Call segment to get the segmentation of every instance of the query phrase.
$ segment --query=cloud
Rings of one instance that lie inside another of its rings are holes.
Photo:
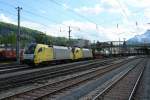
[[[39,11],[43,14],[44,14],[48,13],[44,10],[40,9]]]
[[[125,38],[128,39],[132,37],[138,33],[141,34],[150,26],[148,25],[141,25],[137,26],[139,27],[138,31],[137,29],[127,25],[125,26],[126,25],[119,26],[118,30],[116,27],[108,26],[107,27],[96,25],[90,22],[84,22],[73,20],[68,20],[61,22],[63,23],[57,24],[50,24],[46,26],[43,25],[39,23],[24,20],[22,21],[21,22],[21,26],[27,27],[33,29],[40,30],[38,31],[46,32],[47,35],[57,36],[66,37],[68,38],[68,27],[66,27],[66,26],[71,26],[71,34],[72,38],[79,38],[88,39],[92,41],[96,40],[103,41],[118,40],[119,38],[121,39]],[[10,23],[16,24],[16,21],[8,17],[3,14],[0,14],[0,21],[2,21]],[[61,24],[67,25],[65,26],[64,26]]]
[[[6,22],[9,23],[15,24],[15,21],[14,21],[10,18],[6,16],[2,13],[0,15],[0,21]]]
[[[102,0],[99,2],[105,5],[110,6],[114,8],[118,8],[118,2],[117,4],[116,0]]]
[[[79,8],[75,8],[74,10],[79,13],[84,14],[92,14],[96,15],[101,13],[101,11],[102,13],[104,9],[98,4],[97,3],[94,7],[90,7],[84,6]]]
[[[119,26],[118,30],[116,27],[109,26],[109,27],[99,26],[98,25],[96,29],[96,25],[92,23],[88,22],[81,22],[72,20],[68,21],[62,22],[64,23],[62,24],[69,25],[73,25],[73,27],[79,27],[81,31],[82,32],[76,31],[78,30],[73,29],[72,33],[73,37],[79,36],[83,38],[93,40],[91,41],[95,40],[104,41],[109,41],[114,40],[114,41],[119,39],[119,37],[122,41],[124,37],[125,38],[128,39],[138,34],[142,34],[146,29],[147,28],[143,29],[145,28],[141,26],[139,26],[140,28],[138,31],[136,27],[134,29],[132,24],[132,26],[125,25]]]
[[[109,14],[110,15],[116,16],[116,18],[120,19],[116,24],[119,22],[123,23],[125,25],[129,25],[130,27],[130,25],[133,20],[131,20],[133,17],[132,18],[133,14],[129,8],[127,7],[129,6],[124,3],[124,0],[100,0],[100,4],[103,5],[104,11],[105,12]]]
[[[89,30],[93,30],[97,27],[96,26],[94,23],[88,22],[82,22],[73,20],[70,20],[62,22],[62,24],[69,25],[73,26],[72,25],[74,26],[72,27],[78,27],[82,29],[82,28],[86,30],[89,29]]]
[[[125,17],[131,16],[132,13],[131,12],[128,8],[128,6],[124,4],[125,3],[120,1],[122,0],[102,0],[99,2],[103,5],[107,6],[107,8],[105,10],[112,13],[119,13],[123,15]]]
[[[33,29],[40,30],[38,31],[46,32],[47,35],[57,36],[68,37],[68,27],[65,27],[70,25],[71,27],[72,32],[71,33],[72,38],[79,38],[88,39],[93,41],[94,40],[104,41],[109,40],[114,40],[118,39],[118,34],[116,28],[108,27],[97,26],[94,24],[90,22],[83,22],[72,20],[67,20],[69,21],[64,21],[61,23],[67,26],[64,26],[60,24],[51,25],[47,25],[47,27],[46,27],[41,24],[33,22],[27,21],[23,21],[21,22],[21,26],[27,27]],[[10,18],[5,16],[4,14],[0,14],[0,20],[6,22],[15,24],[17,22],[15,21],[14,20]],[[126,31],[124,30],[126,29],[120,28],[119,32]]]
[[[65,10],[66,10],[70,8],[69,5],[68,6],[65,2],[64,4],[62,4]]]
[[[117,9],[112,8],[105,10],[109,13],[116,13],[120,14],[120,9]]]
[[[144,12],[144,17],[148,18],[149,20],[150,18],[150,9],[145,9]]]
[[[94,7],[90,7],[84,6],[79,8],[75,8],[74,10],[79,13],[84,14],[95,14],[95,15],[99,14],[103,12],[114,13],[119,13],[117,14],[123,13],[124,14],[122,11],[121,7],[120,9],[120,6],[116,0],[102,0],[98,3],[100,4],[96,4]],[[128,6],[122,5],[122,8],[126,10],[127,15],[131,15],[131,13],[127,7]]]
[[[124,0],[127,4],[133,7],[142,8],[146,8],[150,6],[150,0]]]

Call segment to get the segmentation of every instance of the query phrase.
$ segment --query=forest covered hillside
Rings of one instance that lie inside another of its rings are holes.
[[[47,35],[46,35],[42,32],[35,30],[23,27],[21,27],[21,35],[20,33],[21,40],[20,38],[21,42],[21,47],[23,47],[29,44],[30,43],[34,42],[37,43],[41,43],[51,45],[56,45],[67,46],[69,43],[68,44],[68,39],[64,37],[55,37]],[[12,46],[10,47],[15,47],[16,45],[16,39],[17,27],[16,25],[3,22],[0,22],[0,45],[5,45],[5,47]],[[71,39],[70,43],[73,44],[74,43],[78,41],[78,39]]]

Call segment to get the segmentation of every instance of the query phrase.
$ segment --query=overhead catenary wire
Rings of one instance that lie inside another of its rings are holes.
[[[49,28],[51,27],[47,25],[42,23],[31,20],[30,19],[23,16],[22,17],[21,19],[24,20],[30,21],[32,23],[37,23],[38,25],[38,23],[43,26]],[[0,10],[3,11],[7,12],[7,13],[12,15],[15,16],[17,15],[7,10],[1,9]],[[11,24],[16,24],[14,22]]]
[[[90,22],[95,24],[95,23],[86,17],[80,14],[69,8],[68,7],[68,11],[72,12],[76,14],[80,17],[85,19]],[[64,7],[64,5],[54,0],[49,0],[50,2],[55,3],[55,4],[60,6],[63,7]]]
[[[22,20],[28,20],[23,22],[23,23],[28,21],[32,23],[36,23],[48,28],[50,28],[50,25],[49,27],[48,25],[38,22],[37,22],[25,17],[26,16],[22,16]],[[15,16],[17,15],[5,9],[0,9],[1,10],[6,12],[14,16]],[[86,33],[85,32],[80,30],[80,28],[74,26],[70,26],[71,28],[75,29],[75,27],[78,31],[82,32]],[[33,14],[36,16],[38,16],[38,14],[35,14],[31,12],[29,13],[31,14]],[[15,23],[17,22],[13,21],[12,20],[13,24],[17,24]],[[67,33],[67,29],[69,26],[64,26],[67,27],[66,30]],[[13,7],[14,9],[14,6],[10,6]],[[55,28],[53,27],[51,27],[51,28]],[[41,17],[43,18],[42,15]],[[26,12],[28,13],[30,12]],[[25,27],[27,27],[26,25]],[[29,26],[28,28],[30,28]],[[42,31],[41,29],[40,31]],[[48,20],[48,19],[47,18],[47,20]],[[23,24],[23,26],[24,26],[24,25]],[[38,28],[38,27],[37,26],[37,28]],[[35,29],[35,28],[34,27],[34,29]],[[44,31],[43,30],[43,32],[44,32]]]
[[[76,11],[73,10],[73,9],[65,10],[75,14],[79,17],[87,21],[87,22],[89,22],[95,25],[95,28],[97,32],[99,30],[99,26],[103,26],[94,22],[95,22],[87,17],[82,15],[83,14],[77,13]],[[85,31],[85,30],[83,31],[81,27],[73,26],[72,25],[66,26],[66,27],[69,27],[70,26],[71,28],[75,29],[81,32],[85,32],[88,33],[89,31]],[[49,0],[51,2],[61,7],[64,7],[64,5],[62,3],[59,3],[56,1],[55,0]],[[101,29],[101,32],[103,32],[103,30]],[[60,29],[62,29],[60,28]],[[67,8],[68,9],[68,8]],[[56,10],[56,9],[55,9]],[[71,16],[72,17],[72,16]],[[64,24],[63,25],[64,25]]]
[[[126,11],[123,6],[119,0],[116,0],[116,1],[124,14],[123,17],[124,15],[129,22],[129,18],[127,13],[126,12]],[[136,28],[138,26],[137,21],[135,21]]]
[[[37,17],[40,17],[47,20],[52,22],[56,24],[58,24],[55,20],[50,19],[50,17],[46,16],[42,16],[43,14],[42,15],[32,12],[28,10],[25,10],[26,13],[31,14]],[[68,28],[69,26],[70,25],[66,25],[62,23],[58,23],[63,26],[64,26]],[[71,26],[69,27],[76,28],[78,27]],[[27,5],[27,6],[31,8],[31,6]],[[19,2],[20,2],[20,1],[19,0]],[[38,2],[39,2],[39,1],[38,0]],[[22,1],[22,3],[23,3],[23,2]],[[32,8],[33,8],[33,7],[32,6]],[[35,8],[34,9],[35,11]]]
[[[23,11],[27,13],[36,16],[36,17],[39,17],[45,19],[45,20],[55,23],[55,24],[58,24],[58,23],[56,23],[57,22],[51,19],[49,17],[46,17],[46,16],[42,16],[43,15],[38,14],[25,9]],[[8,5],[8,6],[15,8],[15,6],[9,3],[3,2],[1,0],[0,3],[2,3]],[[69,27],[65,25],[64,26]],[[62,24],[63,25],[63,24]]]
[[[129,19],[128,15],[125,8],[123,7],[122,3],[118,0],[116,0],[116,1],[121,9],[122,13],[120,13],[124,16],[122,17],[125,17],[127,21],[131,22]],[[137,31],[139,29],[137,20],[133,22],[135,23],[135,24]],[[136,28],[132,25],[130,26],[134,28],[132,29]],[[136,33],[134,32],[129,32],[132,33]],[[128,32],[123,32],[126,33]],[[129,26],[129,25],[128,24],[128,26]]]
[[[50,20],[49,17],[43,16],[39,14],[32,12],[28,10],[24,9],[23,11],[29,14],[31,14],[35,16],[40,17],[47,20],[52,22],[55,23],[57,22],[55,21],[54,22],[51,18]],[[2,3],[11,7],[16,8],[15,6],[9,3],[5,3],[7,2],[0,1],[0,3]],[[64,26],[66,26],[65,24]],[[58,24],[59,23],[57,23],[57,24]],[[68,27],[68,26],[67,25],[67,27]]]
[[[34,15],[34,16],[42,18],[48,20],[46,21],[50,21],[56,24],[59,24],[57,23],[55,23],[57,22],[48,18],[50,17],[40,15],[30,11],[26,10],[25,11],[26,13]],[[76,26],[68,25],[64,25],[66,24],[59,23],[60,26],[61,25],[67,28],[69,27],[79,31],[81,31],[81,28]],[[45,25],[44,24],[44,26],[45,26]],[[82,30],[82,32],[83,32],[83,31]]]
[[[49,17],[46,16],[42,16],[43,15],[38,14],[25,9],[24,10],[24,12],[36,16],[36,17],[39,17],[46,20],[54,23],[53,23],[58,24],[56,21],[50,19]],[[2,1],[0,1],[1,3],[5,4],[11,7],[15,8],[15,6],[11,5],[12,4],[6,3],[6,2],[2,2]],[[61,25],[65,27],[68,28],[69,25],[65,25],[65,24],[59,23],[59,25]],[[47,27],[50,27],[47,25],[42,23],[44,23],[36,22],[42,25]],[[79,29],[80,28],[74,27],[74,26],[70,26],[71,28],[73,28],[73,29]],[[27,18],[23,17],[25,19],[29,20],[29,19],[27,19]],[[32,21],[32,22],[35,22],[35,21]],[[10,13],[10,12],[9,12]],[[12,13],[11,13],[12,14]],[[14,15],[14,14],[13,15]],[[16,16],[16,15],[15,15]],[[31,21],[31,20],[30,20]]]
[[[24,12],[28,13],[29,14],[34,15],[34,16],[42,18],[48,21],[50,21],[52,20],[48,18],[50,17],[43,16],[38,14],[25,9],[24,8]],[[82,31],[84,30],[79,27],[70,25],[61,24],[62,25],[68,28],[70,26],[70,27],[79,31],[83,33],[89,33],[84,31]],[[3,4],[6,4],[14,8],[15,6],[12,5],[8,3],[3,2]],[[49,28],[50,27],[42,23],[36,22],[44,26]],[[75,13],[81,17],[84,17],[85,19],[85,16],[83,16],[75,12]],[[92,21],[86,18],[86,19],[92,23],[93,23]],[[96,25],[96,26],[98,30],[98,25],[94,23]],[[24,19],[30,20],[29,19],[22,17]],[[31,19],[30,21],[35,23],[35,21],[31,21]],[[55,24],[55,21],[51,21],[54,22]],[[1,2],[1,1],[0,0],[0,2]]]
[[[127,17],[126,18],[129,22],[128,14],[127,14],[125,9],[123,7],[120,1],[118,0],[116,0],[116,1],[121,9],[121,10],[124,14],[123,17]]]
[[[70,8],[68,8],[68,11],[73,13],[80,17],[81,18],[87,20],[87,21],[92,23],[95,24],[96,27],[96,25],[103,26],[96,23],[92,20],[78,13],[72,9]],[[54,0],[48,0],[51,2],[59,6],[64,7],[64,5],[63,4],[58,2]]]

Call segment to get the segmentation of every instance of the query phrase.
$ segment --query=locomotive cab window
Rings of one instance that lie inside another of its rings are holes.
[[[30,45],[25,51],[25,54],[34,54],[35,48],[36,48],[36,44],[34,44]]]
[[[42,48],[39,48],[38,53],[41,52],[42,52]]]
[[[80,50],[76,50],[76,53],[80,52],[78,51]]]

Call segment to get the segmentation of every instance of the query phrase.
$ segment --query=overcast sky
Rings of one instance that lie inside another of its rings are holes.
[[[0,0],[0,21],[2,21],[15,24],[17,23],[17,12],[15,8],[15,7],[19,6],[23,8],[21,12],[21,26],[29,27],[30,28],[45,32],[46,34],[54,36],[63,36],[68,37],[68,26],[71,26],[71,30],[72,30],[71,34],[72,38],[79,38],[88,39],[92,41],[96,40],[103,41],[118,40],[120,37],[121,41],[124,38],[128,39],[136,35],[138,35],[144,33],[149,27],[150,19],[150,0]],[[117,25],[118,23],[118,27],[117,29]]]

